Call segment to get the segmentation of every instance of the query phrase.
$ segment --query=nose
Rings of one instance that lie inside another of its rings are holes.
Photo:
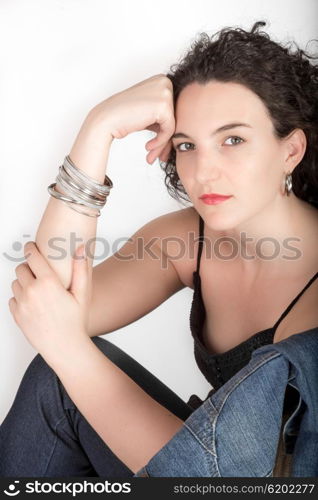
[[[211,182],[218,180],[220,176],[220,168],[216,164],[211,155],[206,155],[203,157],[197,158],[197,163],[196,167],[195,172],[196,181],[200,184],[207,185]]]

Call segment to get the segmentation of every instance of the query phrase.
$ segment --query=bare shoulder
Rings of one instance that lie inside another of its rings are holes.
[[[191,206],[186,208],[174,211],[160,216],[150,221],[139,230],[148,238],[153,238],[160,247],[162,252],[174,266],[181,281],[187,286],[192,288],[192,274],[195,269],[197,252],[197,244],[196,240],[199,234],[199,216],[196,210]]]

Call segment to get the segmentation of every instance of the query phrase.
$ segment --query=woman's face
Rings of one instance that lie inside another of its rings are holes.
[[[263,102],[256,94],[241,84],[212,81],[206,84],[192,83],[186,86],[179,95],[175,110],[176,125],[175,134],[182,133],[188,137],[172,138],[173,146],[176,150],[176,168],[181,181],[192,203],[211,229],[219,230],[235,228],[270,206],[274,201],[283,195],[282,188],[284,177],[284,162],[286,158],[286,149],[283,142],[275,137],[273,125]],[[215,193],[233,196],[220,204],[208,205],[198,198],[204,193]],[[242,124],[237,127],[232,124]]]

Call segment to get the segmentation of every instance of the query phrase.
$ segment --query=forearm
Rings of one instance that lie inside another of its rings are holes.
[[[148,395],[123,371],[104,355],[88,337],[72,348],[72,354],[59,359],[52,367],[58,376],[70,397],[81,413],[101,438],[124,463],[135,473],[150,460],[173,436],[183,426],[183,421],[174,415]]]
[[[53,197],[49,197],[49,201],[41,219],[36,235],[35,241],[39,250],[59,277],[65,288],[69,288],[71,277],[72,254],[75,248],[90,241],[91,243],[87,245],[89,266],[91,266],[94,256],[97,218],[87,216],[69,208],[66,203]],[[93,109],[87,116],[83,123],[69,154],[72,161],[77,167],[98,182],[103,183],[111,144],[113,137]],[[74,243],[71,248],[71,232]],[[64,192],[55,186],[56,191]],[[58,165],[55,173],[58,174]]]

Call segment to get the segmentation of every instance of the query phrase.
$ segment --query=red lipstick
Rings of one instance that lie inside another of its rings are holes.
[[[232,197],[232,195],[224,195],[216,193],[211,193],[207,194],[204,194],[199,197],[205,204],[212,205],[218,204]]]

